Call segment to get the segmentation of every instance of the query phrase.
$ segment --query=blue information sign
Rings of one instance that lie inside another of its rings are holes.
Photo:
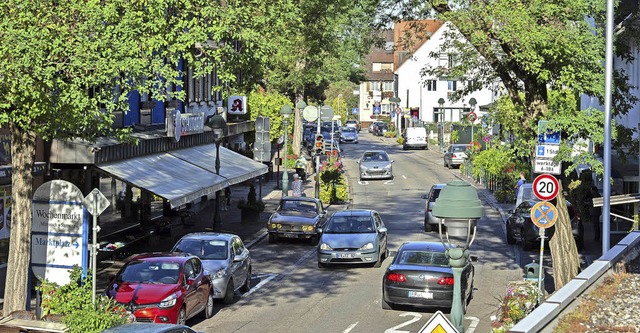
[[[551,132],[547,129],[547,125],[549,121],[545,120],[539,120],[538,125],[538,142],[541,144],[560,144],[561,136],[561,132]]]
[[[358,114],[359,111],[358,108],[352,108],[352,114]]]
[[[374,106],[373,109],[373,114],[381,114],[381,107],[379,106]]]

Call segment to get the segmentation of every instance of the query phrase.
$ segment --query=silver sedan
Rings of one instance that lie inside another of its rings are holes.
[[[221,299],[224,304],[228,304],[233,301],[235,291],[248,292],[251,288],[251,259],[249,251],[244,245],[239,236],[232,234],[224,233],[201,232],[197,233],[191,233],[184,236],[175,244],[171,251],[178,252],[189,253],[199,257],[205,270],[210,272],[215,299]]]
[[[365,151],[361,159],[357,161],[359,168],[360,180],[367,179],[393,179],[393,169],[392,164],[394,161],[390,159],[385,150],[373,150],[371,151]]]
[[[387,230],[378,212],[371,210],[343,210],[333,214],[322,231],[318,249],[318,264],[320,268],[333,264],[371,264],[375,267],[379,267],[388,254],[387,241]]]

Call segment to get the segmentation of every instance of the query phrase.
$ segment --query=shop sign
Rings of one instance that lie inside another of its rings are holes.
[[[230,96],[227,101],[228,109],[228,114],[233,115],[245,115],[247,112],[247,97],[245,96]]]
[[[204,123],[205,119],[204,112],[181,113],[179,110],[173,110],[169,115],[167,130],[168,136],[172,138],[175,142],[179,142],[180,137],[204,132]]]

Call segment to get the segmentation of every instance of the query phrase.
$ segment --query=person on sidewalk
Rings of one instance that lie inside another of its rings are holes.
[[[304,196],[303,187],[303,183],[298,174],[297,173],[293,175],[292,190],[292,196],[296,196],[301,197],[299,196]]]
[[[296,173],[304,182],[306,179],[306,174],[305,169],[307,162],[306,157],[302,154],[300,154],[300,155],[295,162]]]
[[[521,171],[520,174],[520,178],[517,182],[515,186],[515,198],[517,199],[520,187],[524,184],[526,183],[526,175],[524,171]]]

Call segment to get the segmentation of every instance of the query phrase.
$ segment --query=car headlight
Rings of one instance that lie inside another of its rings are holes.
[[[168,308],[172,307],[176,304],[177,300],[177,295],[174,293],[173,293],[160,302],[159,307],[162,308]]]
[[[374,247],[373,243],[370,242],[362,246],[359,250],[370,250],[374,248]]]
[[[216,279],[223,278],[225,275],[226,277],[226,269],[224,268],[222,268],[220,269],[212,275],[212,278]]]
[[[391,166],[393,165],[389,164],[385,166],[384,165],[384,169],[389,170],[393,167]]]
[[[320,246],[320,250],[333,250],[328,244],[324,243],[323,242]]]

